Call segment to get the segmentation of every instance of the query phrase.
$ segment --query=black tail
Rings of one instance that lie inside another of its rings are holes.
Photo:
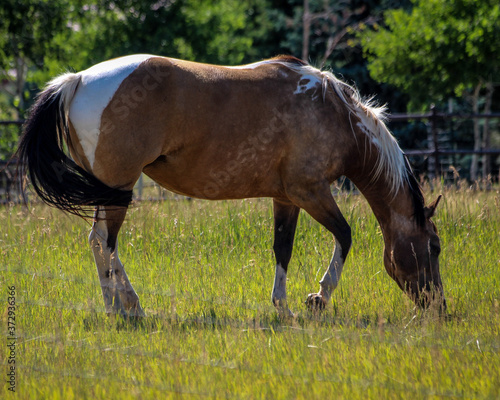
[[[79,77],[75,75],[69,79],[55,81],[44,91],[40,95],[31,110],[30,115],[24,127],[24,133],[21,139],[17,153],[18,160],[18,169],[23,175],[27,172],[30,178],[33,188],[43,201],[50,205],[75,215],[85,218],[92,216],[94,207],[103,205],[120,206],[128,206],[132,198],[132,191],[128,191],[110,187],[82,168],[69,158],[64,149],[65,143],[69,143],[69,130],[66,110],[79,82]]]

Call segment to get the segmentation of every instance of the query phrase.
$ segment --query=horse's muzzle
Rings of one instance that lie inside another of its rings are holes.
[[[447,311],[447,304],[442,284],[435,284],[431,281],[430,281],[421,286],[417,283],[411,283],[406,287],[408,288],[407,293],[417,306],[425,310],[430,309],[438,310],[440,315],[445,315]]]

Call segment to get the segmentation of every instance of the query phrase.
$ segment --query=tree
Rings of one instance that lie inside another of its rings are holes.
[[[263,22],[265,0],[254,0],[243,2],[236,0],[227,0],[215,2],[208,0],[188,0],[178,1],[160,0],[153,2],[142,0],[3,0],[0,6],[0,67],[3,78],[17,79],[17,94],[22,104],[24,87],[31,68],[33,75],[29,78],[39,84],[67,68],[78,70],[109,58],[134,53],[144,52],[208,62],[235,64],[257,56],[257,51],[252,47],[254,39],[267,33],[257,26]]]
[[[24,111],[26,98],[25,91],[25,84],[27,80],[30,67],[35,65],[41,67],[46,57],[54,56],[59,50],[51,45],[53,39],[68,28],[65,23],[69,12],[69,3],[65,0],[3,0],[0,7],[0,74],[2,79],[12,80],[14,89],[15,106],[19,117]]]
[[[91,37],[91,50],[89,54],[89,65],[113,57],[135,53],[148,53],[212,63],[237,64],[254,55],[253,42],[255,38],[266,34],[258,26],[256,18],[264,12],[265,0],[254,0],[243,2],[236,0],[213,1],[207,0],[184,0],[180,1],[160,0],[153,2],[141,0],[94,0],[94,6],[87,7],[86,14],[91,24],[92,30],[87,36]],[[81,29],[88,29],[82,25]]]
[[[487,97],[485,104],[490,105],[493,92],[493,83],[500,71],[500,7],[497,0],[413,0],[414,6],[410,12],[403,10],[391,10],[384,13],[385,27],[373,30],[365,30],[359,35],[365,53],[369,61],[369,70],[374,79],[394,85],[409,94],[412,99],[410,107],[415,108],[422,107],[431,100],[438,102],[454,95],[470,98],[474,113],[479,112],[480,96],[482,88],[487,88]],[[480,149],[482,142],[478,121],[474,128],[474,149]],[[477,179],[478,159],[475,155],[471,167],[471,179]],[[489,137],[485,137],[485,142],[489,141]]]
[[[352,34],[360,25],[374,21],[373,8],[376,8],[377,1],[364,1],[342,0],[338,1],[318,0],[291,0],[285,5],[281,5],[281,9],[274,9],[270,16],[277,28],[281,30],[280,46],[286,51],[307,61],[311,60],[318,62],[321,66],[330,65],[339,59],[339,54],[354,51],[347,43]]]
[[[404,7],[409,6],[409,0],[342,0],[338,1],[328,0],[267,0],[269,4],[266,14],[270,23],[265,40],[260,39],[255,41],[262,54],[291,54],[304,59],[321,68],[332,69],[334,73],[339,75],[348,81],[353,81],[362,93],[369,94],[377,94],[377,98],[383,103],[387,103],[392,111],[404,111],[407,100],[395,87],[376,82],[369,76],[365,60],[362,55],[361,47],[355,37],[355,32],[364,26],[373,24],[382,19],[382,12],[395,6]]]
[[[387,11],[384,15],[386,28],[381,27],[373,30],[366,29],[359,35],[364,52],[368,59],[370,73],[375,79],[393,84],[412,94],[416,106],[432,97],[438,101],[456,93],[463,94],[464,89],[473,89],[478,82],[490,82],[498,73],[500,65],[500,41],[500,5],[494,0],[413,0],[414,6],[411,12],[399,9]]]

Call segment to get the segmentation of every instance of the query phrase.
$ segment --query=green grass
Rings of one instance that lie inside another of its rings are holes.
[[[308,313],[303,303],[308,293],[315,291],[334,249],[330,233],[301,212],[288,279],[289,306],[298,316],[293,320],[280,320],[270,302],[274,270],[271,200],[214,202],[172,200],[159,203],[143,202],[131,209],[119,237],[120,257],[148,315],[144,321],[130,322],[105,316],[95,265],[87,241],[90,226],[83,221],[36,203],[28,212],[20,207],[0,208],[0,282],[1,303],[0,398],[39,399],[131,399],[196,398],[200,397],[250,399],[330,398],[397,399],[458,398],[495,399],[500,398],[500,196],[498,191],[478,192],[463,189],[457,192],[446,191],[435,218],[442,242],[441,271],[452,318],[446,322],[434,314],[418,311],[385,273],[382,261],[383,240],[376,221],[362,196],[338,197],[338,202],[353,230],[353,245],[339,286],[324,314]],[[7,393],[7,287],[16,286],[16,394]],[[425,193],[428,201],[437,194]]]

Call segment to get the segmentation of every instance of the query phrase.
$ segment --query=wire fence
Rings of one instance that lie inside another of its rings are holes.
[[[483,120],[485,124],[490,124],[490,120],[497,120],[496,127],[496,131],[498,134],[500,123],[500,113],[478,114],[450,113],[446,113],[438,112],[435,107],[431,107],[431,112],[420,114],[394,114],[389,117],[390,122],[406,122],[427,120],[428,124],[427,128],[428,132],[427,148],[413,149],[409,149],[405,150],[405,154],[410,157],[423,156],[429,158],[425,172],[428,177],[440,177],[445,172],[443,168],[450,166],[450,161],[443,163],[447,156],[464,155],[483,155],[482,164],[488,164],[488,168],[484,168],[483,171],[497,173],[499,172],[499,160],[494,160],[495,165],[491,172],[489,165],[491,162],[491,157],[496,157],[500,156],[500,148],[495,148],[487,146],[473,149],[469,148],[446,148],[446,139],[440,138],[440,133],[439,124],[445,121],[454,121]],[[495,131],[495,126],[487,126],[491,131]]]

